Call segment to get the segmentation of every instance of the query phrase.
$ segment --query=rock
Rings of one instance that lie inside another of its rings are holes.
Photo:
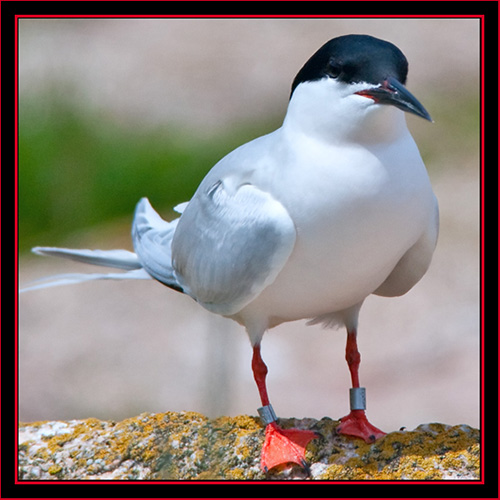
[[[147,413],[119,422],[94,419],[29,423],[19,425],[19,480],[115,479],[130,480],[152,479],[156,480],[273,479],[309,479],[300,467],[275,468],[266,475],[260,469],[260,450],[263,442],[264,428],[257,417],[243,416],[209,419],[198,413],[189,412]],[[479,431],[466,425],[450,426],[438,423],[421,425],[413,431],[392,432],[373,444],[337,435],[335,430],[339,422],[326,417],[320,420],[308,419],[279,419],[282,426],[314,430],[322,436],[308,444],[306,456],[313,480],[372,479],[410,479],[430,480],[453,479],[478,479],[480,462]]]

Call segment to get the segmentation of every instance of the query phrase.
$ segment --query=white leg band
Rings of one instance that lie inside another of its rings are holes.
[[[366,391],[364,387],[360,387],[358,388],[350,388],[350,410],[366,410]]]

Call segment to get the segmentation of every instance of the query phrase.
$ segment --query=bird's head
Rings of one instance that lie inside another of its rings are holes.
[[[432,122],[430,115],[423,106],[405,87],[408,70],[408,63],[403,53],[394,44],[366,35],[347,35],[332,39],[321,47],[305,64],[297,74],[292,85],[288,114],[295,126],[303,127],[311,133],[332,134],[339,134],[344,137],[359,133],[366,134],[366,127],[379,128],[384,125],[389,129],[402,119],[402,113],[392,112],[397,109],[419,116]]]

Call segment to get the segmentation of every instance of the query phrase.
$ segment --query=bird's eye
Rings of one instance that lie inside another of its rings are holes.
[[[342,69],[339,63],[334,61],[330,61],[328,65],[327,72],[329,76],[333,78],[337,78],[342,73]]]

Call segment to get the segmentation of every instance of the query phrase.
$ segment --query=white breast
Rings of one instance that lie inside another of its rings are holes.
[[[265,174],[259,179],[259,168],[254,172],[252,180],[273,194],[286,208],[294,221],[297,232],[296,245],[287,263],[273,284],[266,288],[256,300],[247,307],[247,314],[267,315],[289,320],[312,317],[344,309],[358,303],[371,293],[385,280],[404,253],[416,242],[434,220],[434,204],[432,191],[425,167],[408,131],[395,142],[377,147],[352,147],[347,150],[332,146],[314,144],[310,149],[303,143],[288,155],[283,156],[283,144],[279,157],[291,158],[288,164],[276,165],[276,175],[270,175],[269,165],[265,170]]]

